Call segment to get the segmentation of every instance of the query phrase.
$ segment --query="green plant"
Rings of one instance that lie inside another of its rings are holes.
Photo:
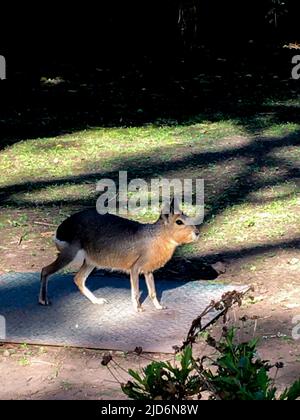
[[[217,342],[210,334],[206,335],[206,343],[217,351],[218,356],[213,358],[205,356],[200,359],[194,359],[191,344],[186,347],[177,355],[175,363],[154,361],[144,368],[140,373],[131,369],[128,372],[134,380],[121,385],[123,392],[130,398],[136,400],[181,400],[195,398],[201,398],[203,392],[209,392],[209,399],[220,400],[294,400],[300,397],[300,380],[295,382],[291,387],[285,390],[282,394],[278,396],[275,380],[279,369],[283,368],[283,362],[272,365],[267,361],[261,360],[257,355],[257,339],[244,343],[235,343],[235,329],[231,327],[228,331],[225,326],[221,339]],[[269,372],[274,366],[277,370],[274,378],[270,377]]]
[[[68,391],[72,389],[72,384],[70,382],[66,381],[62,381],[61,383],[61,387],[66,391]]]
[[[30,362],[26,356],[22,356],[19,360],[18,362],[20,366],[26,366],[30,365]]]
[[[154,361],[142,370],[141,374],[131,369],[128,371],[134,380],[121,385],[123,392],[130,398],[137,400],[153,399],[172,400],[179,400],[186,399],[198,393],[201,385],[200,377],[196,373],[192,353],[192,346],[187,346],[178,358],[179,366],[173,365],[169,362],[160,362]]]
[[[181,348],[175,347],[176,356],[173,363],[161,361],[153,361],[139,372],[131,369],[127,372],[115,361],[110,353],[103,356],[102,364],[110,369],[109,364],[113,361],[115,372],[120,369],[128,373],[133,379],[124,383],[110,370],[115,379],[120,383],[122,390],[128,397],[137,400],[180,400],[196,398],[201,398],[203,392],[208,392],[210,399],[221,400],[294,400],[300,397],[300,380],[296,381],[279,396],[275,384],[278,371],[284,367],[282,361],[272,365],[268,362],[259,358],[257,350],[258,338],[250,341],[239,343],[236,337],[236,329],[224,326],[221,337],[217,340],[207,331],[202,327],[202,320],[211,310],[218,310],[223,316],[224,325],[227,320],[227,312],[236,304],[241,305],[244,293],[233,291],[224,294],[219,302],[212,301],[197,318],[193,321],[186,338]],[[193,355],[193,345],[197,339],[203,339],[214,351],[213,356],[205,356],[195,359]],[[276,368],[275,378],[271,378],[269,373],[272,368]],[[134,350],[138,355],[142,355],[142,348],[138,347]],[[242,317],[241,321],[245,322],[247,317]]]
[[[214,373],[211,369],[204,366],[205,357],[195,366],[198,372],[208,386],[212,398],[224,400],[288,400],[300,397],[300,380],[294,383],[290,388],[285,390],[283,394],[277,397],[277,389],[274,385],[278,370],[283,368],[283,363],[277,363],[271,366],[268,361],[261,360],[257,355],[257,339],[244,343],[235,343],[235,329],[231,327],[228,331],[225,327],[222,339],[217,343],[213,338],[209,336],[206,341],[219,352],[219,356],[211,362],[215,369]],[[275,366],[277,370],[274,379],[269,376],[269,372]]]

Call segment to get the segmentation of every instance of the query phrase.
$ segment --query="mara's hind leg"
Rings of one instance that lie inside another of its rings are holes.
[[[74,279],[75,284],[77,285],[81,293],[86,297],[94,304],[103,304],[108,303],[105,299],[101,298],[97,298],[85,285],[86,281],[88,277],[95,267],[95,266],[84,261],[84,262],[78,273],[76,275]]]
[[[143,312],[143,308],[141,306],[140,300],[139,281],[139,271],[136,265],[131,268],[130,274],[131,290],[131,292],[132,302],[135,310],[138,312]]]
[[[70,248],[66,248],[61,251],[58,255],[56,260],[52,263],[42,269],[41,276],[40,290],[39,299],[39,304],[46,306],[50,304],[50,302],[47,295],[48,277],[53,274],[60,270],[73,261],[77,253],[77,249]]]
[[[153,303],[156,309],[160,310],[165,309],[166,309],[166,307],[161,305],[158,300],[157,298],[154,279],[153,273],[146,273],[144,274],[148,291],[149,296]]]

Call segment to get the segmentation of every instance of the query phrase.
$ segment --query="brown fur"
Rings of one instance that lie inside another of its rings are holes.
[[[137,311],[141,311],[141,306],[139,300],[139,275],[144,274],[150,298],[157,309],[163,309],[156,297],[153,272],[162,267],[171,259],[177,246],[192,242],[198,238],[199,232],[196,227],[186,224],[187,218],[183,213],[174,213],[174,203],[172,203],[170,214],[166,215],[162,214],[155,224],[143,224],[125,219],[112,215],[100,215],[94,210],[86,210],[76,214],[65,220],[59,227],[57,231],[57,247],[59,251],[57,259],[51,264],[42,269],[41,278],[41,287],[39,301],[43,306],[49,304],[47,296],[47,283],[48,277],[64,267],[74,259],[79,251],[84,251],[85,259],[81,268],[75,277],[74,281],[80,290],[92,303],[101,304],[105,303],[105,299],[97,298],[86,288],[85,283],[88,276],[95,267],[121,270],[130,274],[132,297],[134,307]]]

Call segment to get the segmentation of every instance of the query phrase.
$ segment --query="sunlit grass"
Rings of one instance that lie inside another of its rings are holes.
[[[283,123],[279,124],[274,124],[269,127],[264,129],[262,133],[264,136],[277,137],[285,136],[285,135],[294,133],[299,132],[300,128],[300,124],[292,123]]]
[[[120,163],[124,163],[125,159],[131,162],[139,158],[145,161],[150,158],[167,159],[177,154],[175,148],[198,144],[204,147],[211,141],[240,131],[233,122],[223,121],[216,123],[207,122],[190,126],[153,126],[125,128],[103,128],[86,130],[73,134],[50,138],[40,138],[32,140],[25,140],[8,147],[0,153],[0,168],[1,172],[0,187],[24,182],[75,176],[117,169]]]
[[[249,120],[244,129],[240,121],[228,120],[195,122],[188,125],[171,125],[113,128],[95,128],[55,137],[24,140],[8,147],[0,153],[0,187],[12,187],[7,204],[13,206],[28,206],[38,213],[40,206],[48,206],[47,220],[54,224],[59,223],[66,214],[53,215],[49,206],[53,203],[62,203],[67,210],[74,203],[94,204],[99,194],[95,191],[96,181],[108,173],[116,172],[121,169],[129,171],[133,177],[145,173],[145,178],[154,177],[161,175],[182,178],[204,178],[206,182],[206,210],[208,214],[221,197],[228,203],[225,207],[213,214],[205,221],[202,231],[202,237],[198,244],[185,246],[180,252],[186,255],[215,251],[219,249],[236,248],[250,244],[277,240],[295,235],[300,224],[299,199],[299,188],[297,183],[289,179],[289,168],[298,168],[300,163],[300,148],[289,146],[275,149],[266,156],[272,163],[263,167],[254,163],[252,157],[239,155],[239,151],[251,143],[252,139],[249,133],[249,127],[254,127],[253,135],[269,137],[279,137],[297,133],[300,126],[294,123],[277,124],[267,115]],[[239,184],[244,175],[244,182],[249,177],[260,186],[245,195],[240,203],[230,202],[230,189]],[[160,208],[142,210],[138,213],[130,216],[144,222],[153,222],[158,217]],[[0,216],[0,228],[18,228],[22,221],[19,215],[14,219],[5,215],[10,211],[5,209]],[[220,156],[235,149],[238,153],[232,158],[198,162],[198,156],[205,156],[207,152]],[[27,183],[25,190],[15,191],[13,187]],[[35,186],[38,181],[52,181],[47,185]],[[29,223],[26,218],[26,230]]]

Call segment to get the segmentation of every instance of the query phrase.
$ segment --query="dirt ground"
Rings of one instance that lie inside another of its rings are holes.
[[[279,373],[276,383],[281,389],[300,377],[300,342],[295,335],[300,329],[296,324],[297,316],[299,325],[300,307],[299,299],[300,289],[300,266],[299,251],[296,247],[281,248],[273,254],[269,252],[261,253],[259,258],[250,256],[241,260],[238,255],[226,260],[226,273],[221,274],[215,281],[229,282],[237,284],[248,284],[254,286],[253,299],[247,296],[242,307],[234,311],[231,316],[232,322],[241,324],[239,318],[245,315],[258,319],[249,319],[240,332],[240,340],[260,336],[259,352],[262,357],[273,362],[282,361],[286,365]],[[6,344],[0,346],[0,378],[6,378],[0,381],[0,399],[114,399],[125,398],[118,384],[107,369],[101,365],[103,351],[84,349],[62,348]],[[9,270],[20,271],[37,271],[53,258],[54,248],[46,238],[50,237],[49,226],[36,225],[36,240],[22,244],[16,235],[10,242],[10,248],[1,254],[1,273]],[[125,368],[137,368],[149,361],[134,354],[125,354],[121,352],[115,352],[115,360]],[[220,319],[211,329],[216,335],[220,332],[222,324]],[[172,355],[144,355],[156,359],[172,359]],[[202,344],[196,346],[196,353],[203,355],[207,350]],[[9,243],[4,234],[0,239],[0,246],[7,248]],[[123,371],[121,380],[126,381],[126,375]]]

